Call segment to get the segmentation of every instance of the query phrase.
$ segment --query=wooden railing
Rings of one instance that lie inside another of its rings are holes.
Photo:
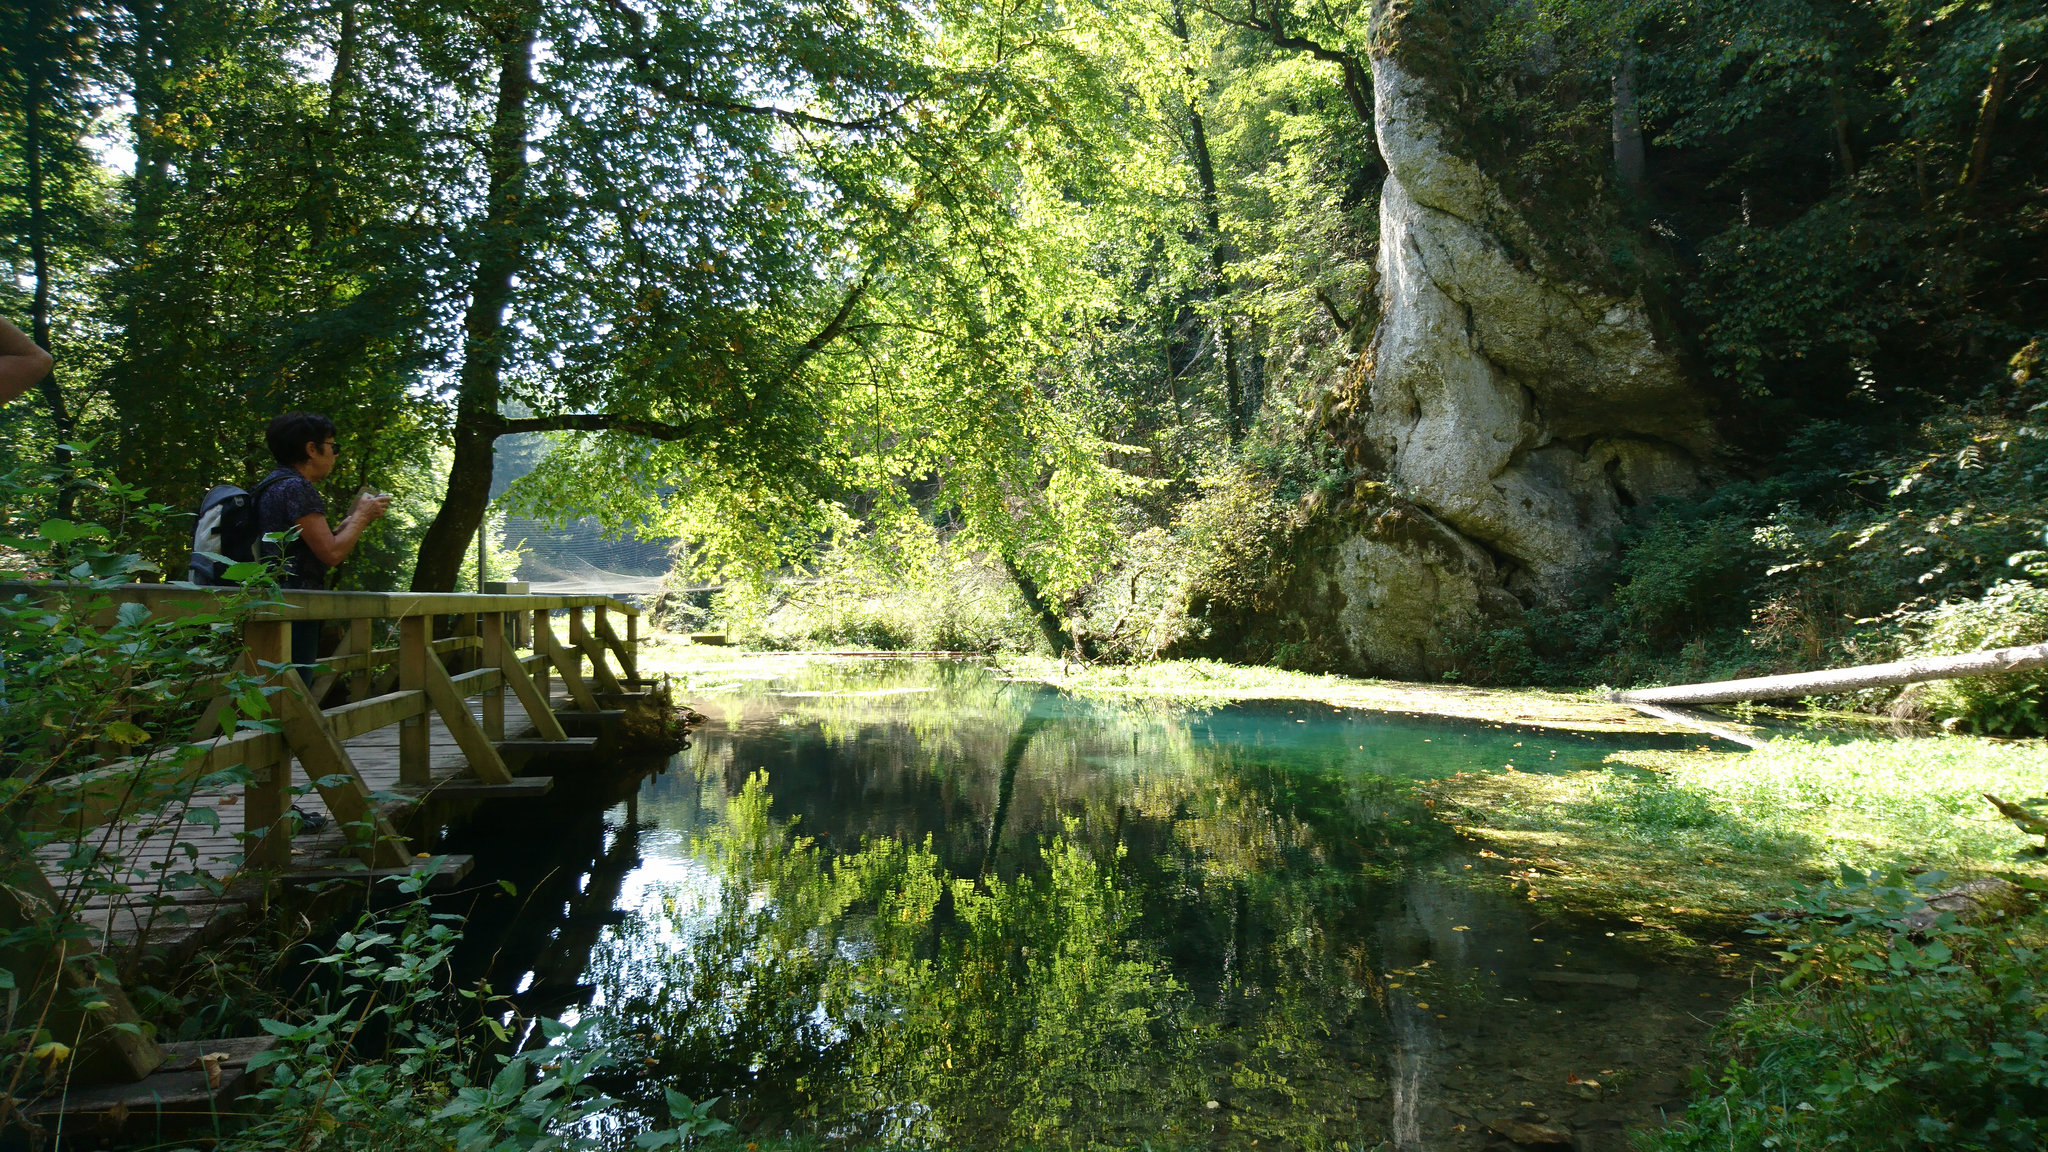
[[[351,757],[348,740],[397,724],[399,789],[419,796],[432,788],[430,717],[438,716],[458,744],[474,783],[456,790],[472,796],[516,785],[500,747],[507,745],[506,689],[542,744],[571,742],[551,703],[550,679],[561,676],[570,710],[594,714],[638,680],[639,608],[607,597],[282,591],[246,610],[239,673],[264,679],[274,729],[223,730],[235,710],[221,693],[232,677],[220,674],[177,694],[194,701],[213,695],[186,744],[147,750],[61,780],[48,781],[34,807],[18,817],[26,829],[80,835],[191,794],[202,780],[240,764],[247,774],[241,789],[243,869],[264,873],[289,867],[297,821],[291,817],[290,764],[296,759],[348,838],[349,848],[369,870],[410,867],[415,857]],[[110,617],[126,604],[142,604],[156,617],[221,613],[221,597],[241,593],[172,585],[134,585],[89,589],[38,583],[0,583],[0,597],[81,595],[104,601]],[[135,1017],[117,988],[110,988],[90,1030],[104,1034],[100,1065],[113,1078],[139,1079],[164,1062],[163,1050],[126,1025]],[[290,663],[290,628],[295,621],[343,621],[340,649],[320,656],[312,685]],[[65,906],[39,874],[32,883],[53,916]],[[334,708],[319,705],[344,678],[349,701]],[[551,621],[557,611],[567,615],[567,642],[557,636]],[[396,644],[373,647],[382,620]],[[614,613],[625,618],[624,635],[611,623]],[[469,700],[482,696],[480,714],[471,714]],[[522,659],[515,649],[529,642],[534,652]],[[78,964],[59,958],[58,967],[69,973]]]
[[[505,739],[505,690],[508,686],[541,741],[564,741],[567,735],[549,703],[548,677],[559,674],[575,709],[598,711],[597,692],[620,693],[636,680],[640,609],[609,597],[284,591],[247,614],[243,673],[269,669],[278,689],[267,697],[282,730],[217,733],[229,701],[219,696],[206,710],[193,737],[202,747],[169,771],[147,771],[166,759],[161,752],[136,756],[54,783],[50,795],[26,819],[30,826],[82,829],[99,825],[239,763],[251,774],[242,799],[249,866],[283,866],[291,859],[287,766],[297,758],[337,821],[356,830],[356,851],[372,866],[400,866],[411,857],[404,840],[378,812],[343,743],[391,724],[400,724],[399,761],[401,786],[428,786],[430,712],[446,725],[480,782],[507,785],[513,778],[496,745]],[[307,620],[346,622],[341,649],[318,659],[325,672],[311,686],[290,666],[289,625]],[[111,589],[111,604],[142,603],[155,615],[219,611],[216,592],[157,584]],[[350,702],[333,708],[318,707],[337,679],[349,678]],[[374,623],[395,623],[397,645],[373,649]],[[535,653],[522,661],[514,651],[516,620],[518,634],[533,637]],[[558,640],[549,618],[559,610],[567,613],[569,643]],[[0,586],[0,595],[51,589],[20,584]],[[456,635],[435,640],[430,631],[451,619]],[[612,612],[626,617],[625,637],[609,623]],[[480,721],[466,703],[483,696]],[[138,794],[137,775],[147,775],[149,794]],[[470,668],[451,673],[446,657]]]

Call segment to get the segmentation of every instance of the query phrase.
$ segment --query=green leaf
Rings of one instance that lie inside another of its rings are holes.
[[[89,538],[105,538],[106,528],[96,524],[78,523],[60,519],[51,519],[43,522],[38,529],[38,535],[54,544],[63,544]]]
[[[110,742],[129,747],[146,742],[149,738],[147,732],[130,722],[119,719],[108,724],[102,733],[103,737]]]

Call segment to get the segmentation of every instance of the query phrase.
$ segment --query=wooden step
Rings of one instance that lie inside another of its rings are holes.
[[[472,778],[460,777],[428,786],[401,786],[393,791],[423,800],[525,799],[543,796],[552,790],[554,779],[550,776],[517,777],[509,783],[489,783]]]
[[[527,756],[581,755],[594,751],[598,742],[596,737],[572,737],[564,740],[526,739],[512,739],[497,741],[496,746],[502,755],[511,754]]]
[[[218,1119],[234,1114],[234,1101],[259,1085],[266,1075],[260,1070],[252,1074],[247,1067],[251,1058],[276,1046],[278,1037],[262,1036],[165,1043],[168,1060],[140,1082],[89,1087],[73,1087],[65,1095],[28,1106],[28,1115],[47,1127],[56,1127],[61,1115],[64,1134],[97,1141],[129,1134],[140,1137],[216,1127]]]
[[[367,868],[360,861],[350,856],[294,860],[293,866],[278,878],[286,884],[302,884],[333,880],[355,880],[372,881],[389,877],[407,877],[415,871],[415,867]],[[430,891],[454,885],[468,875],[475,865],[474,857],[467,854],[449,854],[442,857],[440,870],[429,881]]]
[[[557,711],[555,715],[566,731],[573,735],[600,736],[609,728],[621,724],[626,714],[622,708],[588,712],[578,711]]]

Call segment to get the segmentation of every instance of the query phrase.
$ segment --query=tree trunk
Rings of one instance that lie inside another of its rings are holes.
[[[1976,126],[1973,132],[1970,156],[1962,181],[1966,193],[1974,193],[1988,164],[1990,147],[1994,128],[2007,86],[2007,74],[2005,45],[2001,43],[1995,51],[1987,85],[1982,97]]]
[[[1636,52],[1633,44],[1626,44],[1622,49],[1612,83],[1612,139],[1614,168],[1619,181],[1633,194],[1642,194],[1646,172],[1645,154],[1636,89]]]
[[[1832,694],[1922,681],[2007,673],[2048,666],[2048,643],[1943,657],[1934,657],[1823,671],[1611,693],[1609,699],[1620,703],[1701,704]]]
[[[52,85],[50,75],[56,30],[39,18],[30,33],[24,80],[24,159],[29,213],[29,241],[34,288],[31,309],[31,339],[46,352],[53,352],[50,331],[52,289],[49,255],[49,218],[47,208],[47,131],[44,108],[46,93]],[[59,473],[68,473],[72,465],[71,443],[75,429],[59,382],[59,371],[55,368],[40,381],[40,391],[50,410],[54,443],[50,460]],[[69,516],[76,490],[68,481],[61,487],[57,508],[58,516]],[[50,6],[37,5],[38,16],[48,15]]]
[[[1856,168],[1850,140],[1850,131],[1846,95],[1839,82],[1829,82],[1828,93],[1832,135],[1841,176],[1845,181],[1855,177]]]
[[[315,199],[310,211],[309,242],[316,253],[325,247],[339,196],[339,177],[334,143],[347,128],[345,120],[350,90],[354,87],[358,36],[357,10],[353,0],[344,0],[341,9],[333,66],[329,81],[328,105],[317,167]],[[335,286],[329,285],[330,298]]]
[[[1055,654],[1063,656],[1072,655],[1087,659],[1090,653],[1068,631],[1063,621],[1050,603],[1046,600],[1034,579],[1006,554],[1001,557],[1004,566]]]
[[[1219,194],[1203,116],[1195,99],[1190,95],[1187,104],[1191,133],[1191,145],[1210,242],[1210,263],[1215,282],[1213,291],[1219,296],[1228,295],[1225,280],[1228,263],[1228,251],[1220,226]],[[1242,442],[1245,429],[1241,382],[1234,328],[1227,316],[1219,316],[1217,320],[1225,374],[1227,426],[1231,445]],[[1184,16],[1176,4],[1173,31],[1184,44],[1190,37]]]
[[[481,253],[475,268],[465,320],[464,357],[459,377],[452,466],[444,500],[422,541],[411,589],[417,592],[451,591],[458,581],[469,542],[484,518],[492,478],[494,443],[503,426],[499,411],[506,336],[505,318],[514,279],[526,256],[520,232],[523,215],[532,49],[537,31],[533,7],[523,5],[503,29],[499,41],[500,70],[499,89],[489,148],[489,187],[485,221],[479,230]]]

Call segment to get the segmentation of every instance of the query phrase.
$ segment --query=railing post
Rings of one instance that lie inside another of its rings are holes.
[[[479,668],[500,667],[507,652],[506,614],[493,612],[480,615],[480,628],[483,644]],[[495,742],[505,739],[505,689],[502,679],[499,684],[487,690],[482,696],[482,724],[486,735]]]
[[[531,631],[530,646],[534,652],[545,655],[547,650],[539,638],[540,634],[551,626],[549,609],[535,609],[530,613]],[[551,700],[551,675],[554,669],[551,660],[543,660],[538,666],[534,682],[543,700]]]
[[[414,615],[401,618],[398,660],[401,690],[426,692],[431,616]],[[430,713],[423,713],[402,720],[399,741],[400,782],[407,785],[427,785],[430,781]]]
[[[269,763],[249,765],[251,777],[244,790],[245,862],[259,868],[288,866],[290,860],[292,827],[286,817],[288,809],[287,786],[290,775],[291,757],[288,751]],[[281,665],[290,659],[289,623],[281,620],[256,620],[244,625],[248,654],[255,661]]]
[[[638,663],[639,629],[640,612],[633,612],[626,615],[627,631],[624,661],[628,677],[637,681],[639,677]]]
[[[583,658],[581,649],[577,642],[584,631],[583,618],[583,608],[579,606],[567,609],[567,618],[569,638],[562,650],[567,666],[563,670],[565,678],[584,679],[582,669]]]
[[[353,702],[359,702],[368,698],[371,694],[372,672],[368,662],[372,651],[372,619],[360,618],[348,622],[349,651],[365,660],[363,667],[351,674],[349,684],[349,699]]]
[[[451,635],[458,638],[478,635],[479,619],[477,614],[465,612],[455,616]],[[472,653],[464,651],[451,654],[451,659],[443,664],[453,664],[451,671],[464,672],[474,670],[478,665]]]

